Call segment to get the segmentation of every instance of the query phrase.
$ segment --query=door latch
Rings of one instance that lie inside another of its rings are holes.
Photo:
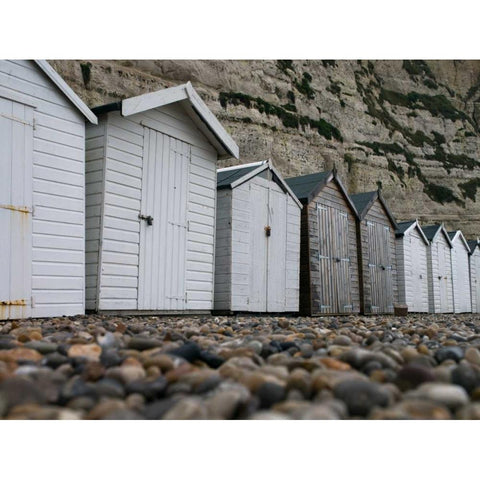
[[[271,235],[271,227],[269,226],[265,226],[265,232],[267,237],[270,237]]]
[[[153,217],[149,215],[148,216],[141,214],[139,214],[139,218],[146,221],[149,226],[151,226],[153,223]]]

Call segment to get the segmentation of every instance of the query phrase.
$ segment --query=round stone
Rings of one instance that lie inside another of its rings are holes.
[[[464,388],[457,385],[438,383],[425,383],[421,385],[414,391],[407,393],[413,398],[420,398],[437,402],[444,405],[448,408],[454,410],[468,403],[469,398]]]
[[[470,347],[466,349],[465,353],[465,357],[470,363],[475,365],[480,366],[480,353],[479,349],[472,347]]]
[[[276,403],[283,401],[286,397],[286,390],[284,386],[278,384],[278,383],[267,382],[261,384],[255,393],[259,399],[261,408],[269,408]]]
[[[435,376],[433,370],[419,365],[410,364],[403,367],[397,374],[396,383],[399,388],[404,391],[416,388],[419,385],[426,382],[432,382],[435,380]]]
[[[354,416],[366,416],[374,406],[385,407],[388,403],[389,395],[373,382],[354,379],[343,381],[334,386],[333,392],[335,397],[343,401],[346,405],[350,414]]]
[[[447,346],[437,349],[434,355],[435,358],[439,364],[446,360],[450,359],[458,362],[464,357],[464,353],[462,348],[458,346]]]

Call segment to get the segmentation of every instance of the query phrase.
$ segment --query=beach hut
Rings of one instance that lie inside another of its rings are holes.
[[[480,242],[478,239],[473,241],[467,241],[470,248],[470,255],[469,259],[470,267],[470,281],[471,285],[472,307],[472,313],[480,313]]]
[[[219,158],[238,157],[238,147],[189,83],[142,95],[92,109],[100,117],[98,126],[87,129],[87,153],[86,306],[90,311],[180,312],[210,311],[213,307],[216,193],[216,163]]]
[[[470,248],[460,229],[453,232],[449,232],[449,236],[452,243],[452,272],[454,313],[466,313],[472,311],[472,301],[470,281],[469,260]]]
[[[411,221],[399,222],[396,231],[396,251],[398,287],[398,297],[399,303],[408,305],[408,312],[428,313],[428,282],[427,251],[429,242],[417,220]]]
[[[352,202],[355,206],[359,216],[357,222],[358,261],[359,259],[361,312],[365,314],[382,314],[394,312],[394,305],[397,301],[398,295],[395,250],[395,230],[397,226],[394,218],[380,192],[374,191],[351,195]]]
[[[305,315],[340,314],[358,313],[360,309],[359,275],[358,270],[356,224],[357,212],[336,172],[327,171],[286,179],[287,183],[303,205],[301,217],[301,255],[300,312]]]
[[[0,60],[0,320],[33,317],[45,317],[84,314],[85,206],[85,121],[96,123],[97,118],[45,60]]]
[[[236,311],[263,312],[297,312],[299,308],[300,219],[301,204],[270,161],[255,163],[221,169],[217,173],[217,212],[216,235],[215,296],[215,310],[231,312]]]
[[[448,233],[443,224],[441,224],[421,227],[429,243],[427,250],[428,284],[429,298],[429,313],[449,313],[453,312],[453,291],[452,274],[451,253],[452,245]]]

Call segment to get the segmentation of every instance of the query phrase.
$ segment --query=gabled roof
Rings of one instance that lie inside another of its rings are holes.
[[[253,171],[266,162],[264,161],[258,162],[220,169],[217,170],[217,189],[221,189],[231,187],[231,185],[244,176]]]
[[[471,251],[467,241],[464,236],[460,229],[452,232],[448,232],[448,234],[452,243],[452,244],[459,239],[461,240],[468,252],[469,253],[471,253]]]
[[[73,104],[91,123],[95,124],[99,123],[97,117],[68,85],[46,60],[33,60],[36,64],[50,79],[64,94]]]
[[[232,157],[239,158],[239,147],[227,132],[218,120],[203,101],[193,87],[189,81],[188,83],[133,97],[117,102],[110,104],[96,107],[92,110],[98,114],[120,109],[122,116],[129,116],[149,110],[171,104],[179,102],[196,125],[215,147],[220,155],[224,158]]]
[[[441,224],[436,224],[427,226],[423,226],[422,229],[427,239],[432,243],[433,243],[437,236],[441,233],[444,235],[450,247],[452,247],[452,243],[450,239],[449,235],[444,226],[443,223]]]
[[[265,161],[259,162],[221,169],[217,169],[217,189],[221,189],[228,188],[233,189],[259,174],[265,170],[269,169],[273,174],[277,182],[292,198],[299,207],[302,208],[302,204],[277,170],[272,163],[270,159]]]
[[[428,240],[419,223],[417,219],[409,221],[400,222],[397,224],[396,235],[397,238],[403,237],[411,231],[417,229],[425,243],[427,245],[429,244],[429,240]]]
[[[357,217],[359,216],[356,208],[341,181],[335,169],[330,171],[319,172],[291,178],[285,180],[300,201],[304,204],[308,204],[314,200],[317,196],[329,182],[334,181],[336,182],[346,201]]]
[[[364,218],[377,198],[385,210],[391,222],[396,228],[397,224],[395,219],[393,215],[387,205],[381,193],[377,189],[377,191],[358,193],[360,194],[349,195],[358,212],[360,220]]]
[[[480,243],[478,239],[476,240],[471,240],[467,242],[469,246],[471,253],[472,255],[477,247],[478,248],[480,249]]]
[[[332,171],[324,171],[286,179],[287,183],[302,203],[310,203],[319,191],[319,187],[323,187],[329,180],[332,176]]]

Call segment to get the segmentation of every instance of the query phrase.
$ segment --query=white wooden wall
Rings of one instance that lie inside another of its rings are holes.
[[[0,61],[0,96],[34,107],[33,114],[34,123],[32,155],[32,200],[34,211],[32,218],[31,283],[31,308],[28,313],[34,317],[43,317],[80,314],[84,312],[85,269],[85,227],[84,222],[85,204],[85,119],[65,96],[32,61],[9,61]]]
[[[403,236],[396,239],[396,249],[398,276],[399,302],[407,304],[410,312],[415,312],[424,313],[428,312],[428,279],[427,256],[427,247],[416,227]]]
[[[453,244],[452,253],[452,273],[453,289],[454,311],[456,313],[462,313],[471,312],[472,308],[471,295],[468,253],[462,240],[458,236]]]
[[[428,280],[429,302],[429,313],[448,313],[453,312],[453,290],[452,275],[451,248],[443,233],[440,233],[435,240],[431,243],[427,249]],[[440,254],[444,257],[445,275],[441,275],[439,258]],[[447,280],[440,280],[438,276],[446,276]],[[445,297],[442,308],[441,295]],[[441,281],[447,283],[442,288]],[[441,287],[446,294],[441,293]]]
[[[472,313],[480,313],[480,248],[475,248],[473,253],[470,256],[470,277],[471,285],[472,307]]]
[[[252,277],[257,269],[254,263],[254,253],[252,249],[252,227],[251,223],[252,209],[261,208],[251,204],[251,185],[263,186],[268,185],[274,190],[284,195],[283,191],[275,182],[264,179],[261,175],[257,176],[233,189],[223,189],[218,192],[216,265],[215,278],[215,309],[219,310],[242,311],[252,311],[257,309],[251,305],[252,285]],[[286,248],[284,258],[276,258],[276,267],[285,277],[281,283],[285,285],[285,302],[280,311],[298,311],[299,305],[300,232],[300,208],[288,194],[286,209],[286,231],[279,234],[284,235]]]
[[[214,303],[214,310],[230,310],[231,306],[232,270],[232,189],[220,189],[217,193],[216,228],[215,278]]]
[[[138,289],[140,234],[140,214],[142,193],[142,175],[144,152],[144,126],[151,128],[191,144],[191,161],[189,175],[187,213],[186,291],[187,297],[186,310],[209,310],[213,308],[215,206],[216,198],[216,165],[217,153],[179,105],[171,105],[127,117],[122,117],[119,112],[111,112],[100,119],[99,128],[91,134],[99,146],[102,142],[100,137],[104,136],[104,165],[103,209],[98,220],[92,220],[99,208],[87,211],[87,222],[92,224],[93,229],[89,236],[89,240],[95,241],[95,228],[99,228],[100,245],[98,255],[100,277],[95,281],[94,267],[97,257],[95,251],[91,251],[90,285],[96,284],[98,299],[89,296],[89,304],[100,310],[136,310],[138,306]],[[99,170],[91,179],[87,179],[87,192],[94,192],[93,183],[103,180]],[[96,196],[94,202],[101,198]],[[101,132],[102,125],[105,131]]]

